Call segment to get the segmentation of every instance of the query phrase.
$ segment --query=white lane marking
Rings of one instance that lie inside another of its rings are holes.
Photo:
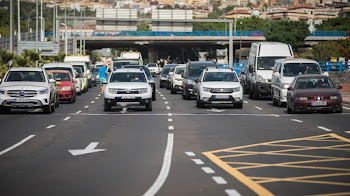
[[[94,99],[98,100],[100,98],[97,97]]]
[[[172,116],[172,113],[168,113],[168,116]]]
[[[170,130],[174,130],[174,126],[169,126],[168,129]]]
[[[318,126],[318,128],[324,130],[325,131],[329,131],[327,132],[331,131],[332,131],[332,130],[322,126]]]
[[[191,156],[195,156],[195,153],[191,152],[186,152],[185,151],[186,155]]]
[[[87,109],[85,108],[89,108],[89,106],[87,104],[84,108]]]
[[[122,113],[126,113],[127,112],[127,108],[122,108],[121,114]]]
[[[173,119],[169,118],[168,121],[169,122],[173,122]]]
[[[272,114],[271,115],[271,116],[278,117],[280,117],[280,115]]]
[[[303,121],[296,119],[291,119],[291,121],[296,121],[294,122],[302,123]]]
[[[98,94],[98,96],[101,96],[101,94]]]
[[[264,117],[272,117],[271,114],[256,114],[236,113],[177,113],[173,114],[169,113],[136,113],[132,114],[130,113],[126,114],[114,113],[83,113],[80,115],[93,116],[121,116],[119,115],[128,116],[166,116],[170,114],[171,116],[175,115],[173,116],[236,116],[240,117],[245,116]],[[282,117],[289,117],[293,115],[285,114],[283,115],[279,115]],[[338,114],[340,115],[350,115],[350,113],[341,113],[343,114]],[[77,113],[70,113],[67,115],[74,115]],[[338,115],[337,114],[333,114],[336,115]]]
[[[107,150],[105,149],[96,149],[96,148],[99,143],[100,142],[92,142],[84,149],[78,149],[72,150],[68,150],[73,156],[77,156],[91,153],[100,152]]]
[[[171,109],[169,106],[165,107],[169,110]]]
[[[164,97],[161,99],[166,100],[166,98]]]
[[[350,108],[348,107],[343,106],[344,109],[350,110]]]
[[[256,109],[261,110],[263,109],[257,106],[255,106]]]
[[[212,174],[216,172],[209,167],[203,167],[201,168],[205,173],[210,174]]]
[[[95,103],[95,101],[91,101],[91,104]]]
[[[165,151],[163,163],[160,173],[156,180],[153,184],[147,191],[143,196],[152,196],[156,195],[156,194],[165,182],[169,173],[171,165],[172,154],[173,148],[173,143],[174,137],[173,133],[169,133],[168,136],[167,146]]]
[[[57,125],[49,125],[49,126],[45,128],[50,129],[56,126]]]
[[[168,104],[168,102],[165,102],[165,104]]]
[[[226,192],[228,196],[241,196],[240,192],[239,194],[235,189],[226,189],[225,192]]]
[[[247,104],[249,103],[246,101],[242,101]]]
[[[82,112],[81,110],[80,110],[75,113],[78,114]]]
[[[161,97],[165,96],[161,94],[160,94]]]
[[[25,138],[19,142],[12,146],[0,152],[0,156],[10,151],[23,144],[35,136],[36,135],[29,135],[29,136]]]
[[[158,92],[160,90],[155,90]]]
[[[194,161],[197,165],[201,165],[205,163],[200,159],[192,159],[192,161]]]
[[[67,117],[63,120],[65,121],[69,120],[71,117]]]
[[[220,176],[213,176],[212,179],[218,184],[227,184],[227,181]]]

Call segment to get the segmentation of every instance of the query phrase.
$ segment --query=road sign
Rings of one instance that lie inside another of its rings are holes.
[[[111,61],[107,61],[106,63],[109,67],[111,65]]]

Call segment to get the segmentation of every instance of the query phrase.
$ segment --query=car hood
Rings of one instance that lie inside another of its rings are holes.
[[[239,87],[241,86],[239,82],[203,82],[202,85],[203,87],[212,88],[232,88]]]
[[[150,85],[148,83],[140,82],[116,82],[114,83],[108,83],[106,87],[107,88],[115,88],[126,89],[143,88],[150,88]]]
[[[335,88],[316,88],[314,89],[296,89],[294,92],[295,96],[308,96],[306,95],[314,96],[321,95],[319,96],[328,95],[340,95],[339,91]]]
[[[47,88],[48,86],[49,85],[45,82],[5,82],[0,85],[0,88],[10,90],[39,90],[43,88]]]

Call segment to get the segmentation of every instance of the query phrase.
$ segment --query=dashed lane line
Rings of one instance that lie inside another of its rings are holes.
[[[94,99],[98,100],[100,98],[97,97]]]
[[[75,113],[78,114],[79,114],[83,111],[80,110]]]
[[[255,106],[256,109],[261,110],[263,109],[257,106]]]
[[[280,117],[280,115],[272,114],[271,115],[271,116],[278,117]]]
[[[91,104],[95,103],[95,101],[91,101]]]
[[[32,138],[36,136],[34,135],[29,135],[29,136],[25,138],[19,142],[8,148],[0,152],[0,156],[14,149],[23,144]]]
[[[45,128],[50,129],[56,126],[57,125],[49,125],[49,126]]]
[[[227,184],[227,181],[220,176],[213,176],[212,179],[218,184]]]
[[[166,98],[164,97],[161,99],[166,100]]]
[[[165,96],[161,94],[160,94],[161,97]]]
[[[242,101],[247,104],[248,104],[248,101]]]
[[[348,107],[343,106],[344,109],[350,110],[350,108]]]
[[[168,113],[168,116],[172,116],[172,113]]]
[[[84,108],[86,109],[90,107],[88,106],[87,104]]]
[[[203,167],[201,168],[205,173],[210,174],[212,174],[216,172],[209,167]]]
[[[197,165],[201,165],[205,163],[200,159],[192,159],[192,161],[194,161]]]
[[[324,131],[328,131],[328,132],[332,131],[332,130],[322,126],[318,126],[318,128],[324,130]]]
[[[164,156],[163,164],[159,175],[156,180],[153,184],[147,191],[143,196],[154,196],[160,189],[165,182],[169,173],[171,165],[172,154],[173,148],[173,141],[174,137],[173,133],[169,133],[168,136],[167,145]]]
[[[185,154],[192,157],[196,155],[195,154],[194,152],[185,152]]]
[[[168,104],[168,102],[165,102],[165,104]]]
[[[169,106],[165,107],[169,110],[171,109]]]
[[[298,123],[302,123],[303,121],[296,119],[291,119],[291,121],[298,122]]]
[[[65,121],[69,120],[71,117],[67,117],[63,120]]]
[[[168,129],[170,130],[174,130],[174,126],[169,126]]]
[[[173,122],[173,119],[169,118],[168,121],[169,122]]]
[[[226,192],[228,196],[241,196],[241,194],[234,189],[226,189],[225,192]]]
[[[98,96],[101,96],[101,94],[98,94]]]

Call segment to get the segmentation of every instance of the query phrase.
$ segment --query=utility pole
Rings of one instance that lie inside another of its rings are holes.
[[[20,24],[20,0],[18,0],[18,15],[17,19],[18,23],[18,42],[21,41],[21,37]],[[17,51],[18,49],[18,43],[17,45]]]
[[[241,63],[242,53],[242,29],[241,31],[242,26],[242,22],[240,22],[240,51],[239,55],[240,53],[239,63]]]
[[[232,67],[233,63],[233,44],[232,29],[232,22],[229,22],[229,63],[228,61],[229,66],[227,67]]]
[[[66,9],[66,0],[65,1],[65,11],[64,9],[65,13],[64,18],[65,23],[64,21],[65,25],[65,36],[64,34],[65,40],[65,55],[69,54],[68,53],[68,52],[67,43],[68,45],[67,40],[67,25],[66,14],[67,16]]]
[[[38,33],[39,29],[38,25],[39,27],[38,23],[39,13],[38,15],[39,9],[39,5],[38,7],[39,2],[38,1],[40,0],[36,0],[36,33],[35,31],[36,35],[36,43],[35,41],[36,52],[38,52],[38,40],[39,42],[38,37],[39,36]]]
[[[84,51],[83,51],[85,55],[86,53],[85,49],[86,47],[85,48],[86,40],[86,31],[85,24],[86,10],[84,10],[84,44],[83,42],[84,47]]]
[[[76,30],[75,32],[76,28],[76,18],[75,20],[76,12],[75,14],[76,10],[75,5],[76,1],[74,0],[74,12],[73,10],[74,15],[73,26],[74,31],[73,38],[73,53],[75,56],[76,52],[76,45],[77,47],[76,40]]]
[[[10,40],[9,44],[10,42],[9,48],[12,53],[13,51],[13,0],[10,0],[10,38],[9,42]]]
[[[45,27],[43,25],[43,1],[41,0],[40,10],[41,12],[40,16],[41,18],[41,41],[44,41],[44,29]]]
[[[82,12],[82,6],[80,6],[80,19],[81,17],[80,24],[80,52],[79,50],[81,56],[82,54],[82,28],[83,22],[82,24],[83,20],[82,15],[83,17]]]

